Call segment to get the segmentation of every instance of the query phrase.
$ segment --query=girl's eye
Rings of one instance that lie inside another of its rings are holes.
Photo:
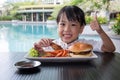
[[[72,24],[72,26],[78,26],[76,24]]]
[[[64,26],[65,24],[64,23],[60,23],[60,26]]]

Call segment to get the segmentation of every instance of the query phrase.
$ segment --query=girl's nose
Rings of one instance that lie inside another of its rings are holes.
[[[64,31],[70,31],[70,25],[66,25],[64,29]]]

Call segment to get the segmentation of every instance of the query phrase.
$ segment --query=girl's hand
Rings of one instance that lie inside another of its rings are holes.
[[[51,42],[52,44],[53,39],[45,38],[42,39],[38,42],[39,46],[43,47],[47,47],[50,46]]]
[[[50,45],[53,40],[53,39],[44,38],[42,39],[37,43],[34,44],[34,48],[39,51],[43,51],[42,47],[45,47],[50,46]]]
[[[95,12],[94,17],[93,21],[90,23],[90,26],[93,31],[96,30],[99,34],[102,30],[103,31],[99,23],[97,18],[97,14]]]

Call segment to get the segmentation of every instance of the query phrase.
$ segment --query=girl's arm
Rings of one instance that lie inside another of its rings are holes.
[[[115,47],[112,41],[104,31],[99,24],[97,19],[97,15],[95,13],[94,19],[91,23],[90,26],[92,30],[96,30],[97,32],[100,36],[103,42],[101,49],[103,52],[114,52],[115,51]]]

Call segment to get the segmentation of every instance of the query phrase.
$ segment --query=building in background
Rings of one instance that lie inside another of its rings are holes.
[[[18,13],[22,15],[22,20],[25,21],[39,21],[46,22],[46,21],[53,11],[55,6],[58,5],[63,4],[63,0],[36,0],[36,2],[40,4],[36,5],[24,6],[21,6],[17,12]]]
[[[22,21],[39,21],[46,22],[46,21],[53,11],[55,6],[58,5],[63,4],[63,0],[7,0],[8,3],[25,2],[28,2],[26,1],[32,2],[32,1],[37,5],[31,5],[27,6],[29,5],[23,6],[21,5],[18,10],[17,13],[20,15],[22,15]]]

